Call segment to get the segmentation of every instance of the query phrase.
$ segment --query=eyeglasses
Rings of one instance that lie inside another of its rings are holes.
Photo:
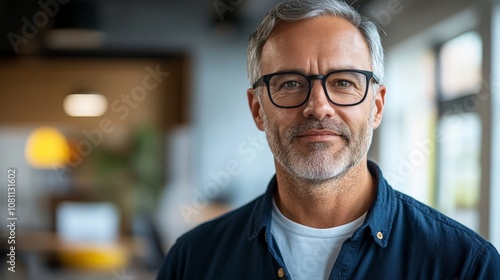
[[[253,88],[255,89],[259,86],[266,85],[271,102],[276,106],[280,108],[294,108],[299,107],[306,103],[309,98],[312,87],[312,80],[321,80],[322,85],[328,99],[331,103],[341,106],[354,106],[363,102],[367,94],[370,80],[373,79],[376,84],[379,80],[373,72],[353,69],[339,70],[333,71],[324,76],[320,75],[313,75],[307,76],[301,73],[295,72],[279,72],[265,75],[261,77],[254,83]]]

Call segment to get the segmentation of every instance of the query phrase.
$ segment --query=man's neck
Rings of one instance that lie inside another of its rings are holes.
[[[276,203],[280,211],[289,219],[297,223],[307,226],[317,228],[329,228],[339,226],[353,221],[361,216],[368,211],[375,197],[376,191],[376,184],[368,169],[366,160],[363,160],[356,166],[352,168],[345,174],[341,178],[333,179],[319,183],[313,183],[298,179],[291,176],[277,165],[277,178],[278,186],[275,198]]]

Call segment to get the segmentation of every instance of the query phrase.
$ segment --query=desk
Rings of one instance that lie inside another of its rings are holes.
[[[16,239],[16,273],[8,272],[5,266],[1,265],[0,279],[19,279],[54,280],[58,279],[85,280],[94,280],[153,279],[157,271],[148,271],[138,265],[139,262],[132,261],[142,258],[145,254],[146,247],[143,239],[134,237],[123,237],[113,243],[106,244],[86,243],[73,243],[62,240],[54,232],[38,231],[18,232]],[[58,261],[58,265],[54,267],[47,265],[47,259],[55,257]]]

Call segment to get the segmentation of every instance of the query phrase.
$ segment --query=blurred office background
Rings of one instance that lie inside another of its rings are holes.
[[[0,227],[0,278],[7,279],[153,279],[162,257],[180,234],[200,223],[250,201],[263,192],[274,172],[273,160],[263,133],[256,129],[247,106],[246,49],[249,35],[276,1],[212,0],[208,1],[116,0],[28,0],[24,1],[0,1],[0,141],[0,221],[8,225],[8,169],[16,169],[15,206],[15,273],[8,271],[11,252],[8,239],[12,234],[7,226]],[[366,16],[378,23],[387,57],[385,83],[388,89],[383,123],[375,134],[369,157],[379,163],[392,186],[457,219],[500,247],[500,40],[500,0],[462,1],[358,0],[352,4]]]

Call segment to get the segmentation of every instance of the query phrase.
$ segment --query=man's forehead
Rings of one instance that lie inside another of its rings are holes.
[[[290,59],[299,61],[303,58],[318,56],[328,57],[335,56],[339,59],[346,60],[350,60],[355,59],[355,62],[345,61],[345,63],[352,64],[357,64],[361,61],[365,64],[371,65],[370,58],[369,49],[365,39],[359,30],[352,24],[343,18],[331,16],[321,16],[313,18],[296,21],[283,21],[278,24],[265,44],[262,53],[262,62],[268,61],[274,64],[279,60]]]

